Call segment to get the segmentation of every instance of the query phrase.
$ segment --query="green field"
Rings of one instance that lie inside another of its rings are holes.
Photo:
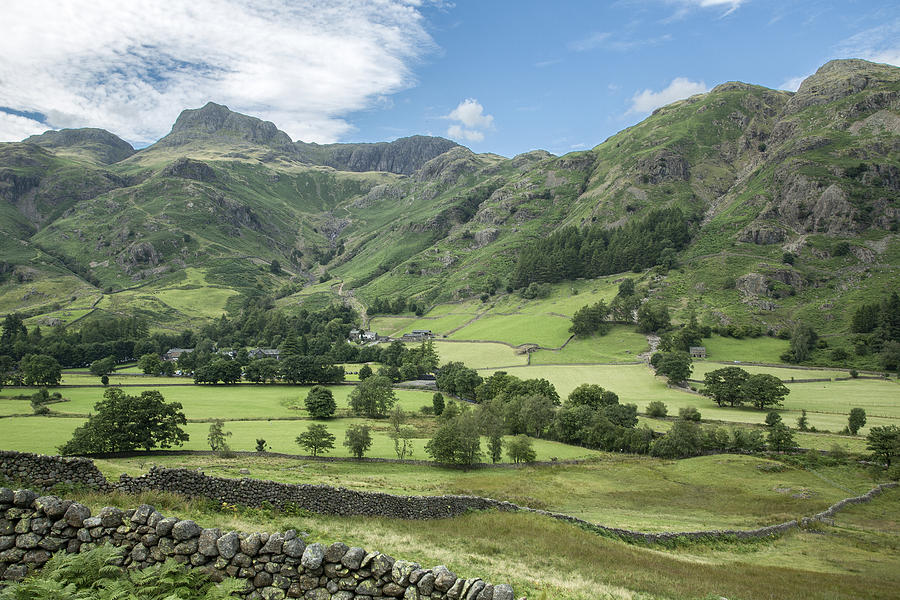
[[[721,363],[702,360],[694,360],[691,379],[703,380],[706,374],[714,370],[730,366],[738,367],[752,374],[765,373],[773,375],[788,383],[793,379],[814,379],[845,378],[849,377],[848,371],[821,369],[800,369],[796,368],[749,365],[739,362]]]
[[[453,361],[462,362],[471,368],[477,369],[502,367],[527,364],[528,358],[527,354],[520,353],[507,345],[494,343],[484,343],[437,341],[433,344],[439,356],[440,364]]]
[[[707,359],[714,361],[735,361],[769,363],[782,363],[780,355],[789,349],[789,342],[778,338],[766,337],[738,339],[714,335],[709,338],[703,338],[703,344],[707,350]]]
[[[625,363],[639,361],[638,355],[650,349],[645,336],[634,331],[634,327],[619,325],[614,325],[608,334],[601,336],[594,336],[587,338],[575,338],[568,342],[565,347],[558,351],[548,350],[539,350],[531,354],[531,365],[549,364],[608,363]]]
[[[516,346],[527,344],[535,344],[546,347],[555,348],[562,346],[571,335],[568,330],[571,324],[569,317],[554,315],[545,315],[540,318],[529,314],[509,314],[507,315],[488,315],[472,322],[468,325],[450,335],[450,339],[467,340],[483,340],[504,342]]]

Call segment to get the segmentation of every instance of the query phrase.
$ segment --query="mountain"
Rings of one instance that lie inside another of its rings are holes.
[[[900,257],[900,69],[858,60],[840,60],[824,65],[793,93],[733,81],[669,105],[591,149],[558,157],[539,150],[511,158],[475,153],[446,139],[417,136],[379,144],[313,144],[295,142],[273,124],[213,104],[181,113],[168,136],[134,154],[100,130],[76,130],[0,146],[0,188],[4,255],[0,278],[0,311],[24,310],[38,320],[97,310],[135,311],[173,328],[210,318],[262,292],[290,310],[337,301],[337,288],[364,304],[399,295],[429,305],[503,289],[523,267],[518,263],[522,251],[571,227],[600,231],[642,221],[662,208],[679,208],[689,231],[688,244],[669,247],[665,265],[645,272],[641,279],[683,319],[692,311],[709,320],[778,329],[802,319],[813,321],[822,332],[847,332],[853,307],[877,298],[896,286]],[[560,265],[533,277],[554,282],[579,271]],[[588,265],[592,256],[572,254],[566,260]],[[667,242],[648,239],[647,247]],[[268,268],[276,260],[283,270]]]

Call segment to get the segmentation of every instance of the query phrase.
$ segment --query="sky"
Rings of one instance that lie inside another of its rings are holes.
[[[900,66],[900,3],[886,0],[572,0],[552,3],[526,0],[148,0],[4,0],[0,5],[0,141],[18,141],[49,129],[95,127],[106,129],[141,148],[166,135],[180,112],[212,101],[273,122],[293,139],[319,143],[388,141],[413,134],[445,136],[474,150],[509,156],[539,148],[558,154],[593,147],[615,133],[646,118],[656,108],[733,80],[790,90],[830,59],[856,57]]]

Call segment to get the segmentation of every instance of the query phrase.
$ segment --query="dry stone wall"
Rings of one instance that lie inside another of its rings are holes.
[[[649,533],[605,526],[564,514],[522,507],[512,503],[474,496],[404,496],[351,490],[324,485],[290,484],[252,479],[230,479],[206,476],[201,472],[184,469],[151,468],[147,474],[135,479],[123,474],[117,483],[110,484],[90,459],[38,455],[0,450],[0,475],[14,480],[25,481],[48,488],[55,482],[80,483],[100,489],[113,489],[133,493],[151,490],[167,491],[190,496],[201,496],[215,501],[258,507],[265,502],[280,509],[290,506],[322,514],[347,516],[355,515],[410,519],[428,519],[453,517],[472,510],[497,510],[530,512],[569,522],[593,531],[631,541],[655,543],[679,539],[705,539],[719,537],[744,539],[769,537],[817,521],[826,521],[848,504],[867,502],[885,490],[899,485],[893,482],[879,485],[866,494],[845,499],[815,515],[755,529]]]
[[[89,507],[53,496],[40,496],[32,490],[0,488],[0,582],[19,580],[48,561],[54,551],[83,552],[107,543],[122,549],[121,566],[142,568],[163,562],[170,558],[188,566],[203,569],[215,580],[232,577],[246,581],[244,597],[250,600],[279,600],[285,598],[305,598],[311,600],[358,600],[382,597],[410,600],[514,600],[513,589],[505,584],[495,586],[478,579],[461,579],[444,566],[427,569],[415,563],[339,543],[327,546],[317,543],[307,543],[293,530],[282,533],[242,533],[203,528],[193,521],[165,517],[149,504],[127,511],[107,506],[92,517]]]

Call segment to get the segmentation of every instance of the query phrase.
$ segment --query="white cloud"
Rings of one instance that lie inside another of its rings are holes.
[[[809,75],[804,76],[793,77],[788,79],[778,86],[778,90],[779,89],[795,92],[798,90],[801,84]]]
[[[44,124],[29,118],[0,111],[0,140],[13,141],[20,141],[29,136],[40,134],[47,131],[48,127]]]
[[[647,89],[637,93],[631,99],[632,104],[627,113],[648,113],[659,107],[696,94],[707,92],[709,89],[703,81],[697,82],[681,77],[677,77],[665,88],[657,92]]]
[[[376,105],[380,98],[413,85],[410,65],[434,47],[416,2],[401,0],[362,2],[355,0],[215,0],[122,2],[118,0],[5,0],[0,6],[0,105],[23,111],[43,113],[52,127],[103,127],[136,144],[152,142],[165,134],[181,110],[214,101],[274,122],[296,140],[333,142],[352,128],[345,119],[348,113]]]
[[[458,122],[448,126],[447,137],[472,141],[482,141],[484,137],[484,130],[493,128],[494,116],[484,114],[484,108],[476,99],[470,98],[463,101],[447,115],[442,118]]]
[[[876,62],[900,66],[900,19],[896,19],[880,26],[869,29],[856,34],[840,43],[837,49],[839,56],[843,58],[860,58]]]
[[[692,9],[723,8],[726,10],[720,16],[725,17],[737,11],[739,7],[749,0],[665,0],[670,4],[678,5],[679,7],[673,15],[662,22],[668,23],[685,18]]]
[[[596,48],[602,45],[612,34],[608,32],[594,32],[588,37],[568,43],[569,48],[577,52],[585,52]]]

